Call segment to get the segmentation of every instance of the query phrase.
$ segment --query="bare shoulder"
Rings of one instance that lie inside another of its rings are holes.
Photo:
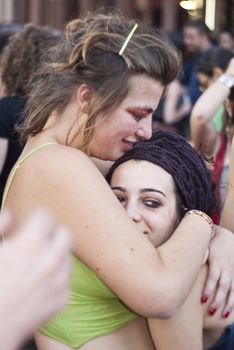
[[[22,156],[25,158],[16,172],[12,182],[7,196],[6,205],[14,214],[17,220],[20,212],[19,223],[35,207],[48,207],[53,211],[56,207],[56,203],[61,203],[61,207],[65,206],[67,208],[76,203],[72,200],[80,190],[84,192],[84,184],[90,183],[105,182],[103,177],[87,155],[80,151],[72,148],[60,145],[50,145],[30,155],[30,149],[25,151]],[[57,217],[61,217],[60,213],[55,213]],[[66,209],[64,212],[66,216]]]
[[[59,183],[63,181],[64,184],[69,185],[72,180],[85,178],[88,181],[87,177],[96,178],[94,177],[102,178],[100,173],[91,160],[84,152],[71,147],[55,144],[40,150],[33,154],[23,162],[21,173],[24,176],[28,177],[30,183],[30,178],[35,178],[36,177],[37,181],[33,181],[32,186],[37,186],[42,180],[45,187],[48,182],[48,185]],[[52,191],[54,187],[50,187],[50,191]]]

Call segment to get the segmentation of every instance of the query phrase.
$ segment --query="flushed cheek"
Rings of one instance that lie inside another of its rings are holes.
[[[116,139],[117,140],[121,140],[127,138],[127,137],[135,135],[135,134],[137,130],[137,126],[134,124],[129,123],[120,129],[116,131],[117,132],[112,135],[112,140]]]
[[[127,136],[131,136],[135,135],[136,131],[137,131],[138,127],[137,123],[130,123],[128,124],[127,124],[123,130],[123,134]]]

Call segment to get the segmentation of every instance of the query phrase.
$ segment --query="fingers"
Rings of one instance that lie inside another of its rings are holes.
[[[214,294],[213,299],[208,310],[209,315],[212,317],[221,306],[223,308],[222,313],[222,318],[227,318],[232,311],[234,307],[234,290],[233,283],[230,279],[228,274],[223,272],[219,277],[218,272],[214,273],[214,272],[210,273],[207,279],[206,285],[203,291],[201,301],[204,303],[208,301],[210,297],[210,295]]]
[[[209,248],[207,248],[205,255],[203,260],[202,265],[204,265],[208,262],[209,254]]]
[[[44,210],[38,210],[32,215],[31,215],[17,231],[16,234],[11,235],[1,247],[0,262],[1,290],[1,303],[0,307],[1,315],[12,315],[14,312],[14,318],[10,317],[5,317],[4,321],[12,331],[12,334],[18,334],[21,340],[26,338],[55,313],[64,306],[68,298],[69,292],[69,278],[71,265],[70,258],[70,253],[72,242],[70,233],[68,229],[61,227],[57,227],[48,212]],[[0,234],[8,234],[11,220],[9,213],[4,212],[0,217]],[[21,302],[26,299],[26,303]]]
[[[231,282],[229,276],[224,272],[223,272],[220,277],[219,281],[218,282],[217,290],[215,294],[209,309],[209,314],[212,316],[216,311],[218,309],[222,306],[220,305],[225,305],[231,286]]]
[[[234,305],[234,284],[232,283],[230,287],[227,299],[226,304],[223,310],[222,315],[223,318],[227,318],[232,311],[233,311]]]
[[[216,227],[217,236],[211,241],[210,248],[210,252],[208,262],[209,267],[208,270],[208,274],[206,282],[201,299],[202,303],[209,301],[209,307],[208,311],[211,316],[215,314],[217,309],[221,309],[221,314],[223,318],[227,318],[233,309],[234,307],[234,293],[233,289],[234,283],[234,261],[233,257],[234,243],[234,236],[230,231],[225,229],[221,227]]]
[[[207,302],[210,296],[215,292],[220,276],[220,271],[216,269],[213,269],[213,265],[211,265],[208,270],[208,274],[205,286],[202,293],[201,302],[205,303],[206,302]]]

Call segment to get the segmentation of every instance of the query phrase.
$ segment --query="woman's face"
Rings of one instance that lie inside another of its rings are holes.
[[[148,161],[129,160],[117,167],[113,174],[110,184],[113,191],[126,210],[129,216],[138,226],[142,233],[146,234],[155,247],[160,245],[168,239],[176,228],[178,221],[176,195],[174,183],[170,174],[160,167]]]
[[[109,112],[104,121],[99,123],[95,129],[94,136],[90,144],[90,154],[95,157],[107,160],[115,160],[125,152],[131,149],[134,143],[142,139],[149,139],[152,134],[152,114],[158,105],[160,99],[164,90],[162,84],[143,74],[141,75],[136,75],[130,78],[130,87],[128,95],[126,97],[115,110]]]

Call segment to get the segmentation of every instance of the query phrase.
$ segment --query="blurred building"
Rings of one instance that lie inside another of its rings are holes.
[[[224,29],[234,31],[234,0],[186,0],[182,1],[176,0],[0,0],[0,23],[11,22],[18,23],[33,22],[37,24],[43,24],[54,26],[60,28],[69,20],[85,13],[90,10],[103,6],[112,6],[120,8],[124,14],[130,17],[134,17],[153,24],[162,28],[169,32],[180,31],[185,20],[189,17],[195,18],[199,17],[205,19],[212,30],[220,31]]]

